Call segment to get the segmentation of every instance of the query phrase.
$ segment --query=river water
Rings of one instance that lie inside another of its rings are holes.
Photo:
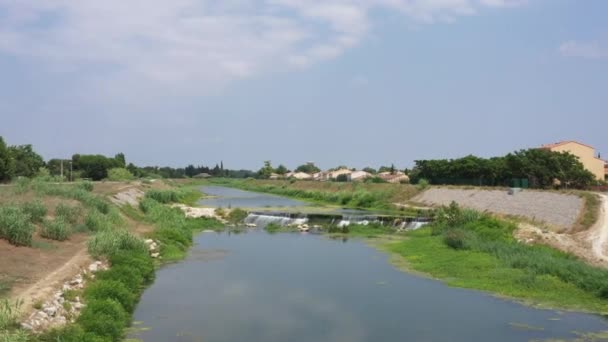
[[[195,237],[195,244],[186,260],[166,266],[158,271],[155,283],[145,291],[134,315],[135,326],[141,329],[130,336],[145,341],[204,341],[208,342],[305,341],[523,341],[551,339],[573,339],[578,336],[574,331],[595,332],[608,330],[608,322],[601,316],[536,309],[476,291],[448,287],[440,282],[402,272],[391,266],[386,255],[357,240],[342,241],[311,234],[269,234],[257,229],[244,233],[203,233]]]

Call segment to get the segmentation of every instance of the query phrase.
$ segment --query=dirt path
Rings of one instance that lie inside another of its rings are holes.
[[[82,268],[91,263],[91,259],[88,254],[86,248],[83,248],[64,264],[60,267],[49,273],[46,276],[24,290],[14,292],[11,297],[15,299],[19,298],[24,301],[21,310],[22,313],[29,313],[32,309],[35,302],[40,300],[44,301],[51,297],[54,292],[62,288],[63,282],[74,277]]]
[[[599,259],[603,261],[608,261],[608,257],[605,252],[607,247],[606,244],[608,240],[608,195],[600,195],[602,199],[602,203],[598,220],[596,224],[592,229],[592,231],[588,239],[591,241],[593,253]]]

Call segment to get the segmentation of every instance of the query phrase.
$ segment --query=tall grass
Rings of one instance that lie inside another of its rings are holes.
[[[506,266],[524,271],[534,277],[550,276],[590,293],[599,298],[608,299],[608,270],[591,266],[573,256],[545,246],[519,244],[511,235],[516,225],[469,210],[460,209],[457,205],[453,204],[439,211],[435,222],[431,225],[431,229],[436,235],[441,235],[445,244],[453,249],[466,250],[490,254]]]
[[[168,190],[150,190],[145,193],[145,198],[152,199],[160,203],[166,204],[171,203],[180,203],[191,204],[201,197],[201,193],[197,190],[179,189],[177,190],[173,189]]]
[[[45,221],[40,231],[40,235],[45,238],[60,241],[64,241],[69,238],[73,231],[71,225],[62,218],[58,218],[54,220],[49,220]]]
[[[131,251],[144,253],[147,252],[147,247],[143,240],[137,237],[126,230],[118,229],[116,230],[105,230],[97,232],[88,242],[88,250],[90,255],[96,258],[106,257],[106,258],[122,251]]]
[[[82,211],[80,207],[76,206],[71,206],[67,204],[59,203],[55,209],[55,216],[71,224],[77,224],[80,218]]]
[[[8,206],[4,207],[0,207],[0,237],[8,240],[11,244],[19,246],[31,246],[32,242],[32,236],[35,229],[31,222],[31,217],[20,208],[15,206]]]
[[[33,223],[38,223],[42,222],[47,213],[47,209],[44,204],[40,200],[36,199],[36,200],[22,204],[22,208],[23,212],[30,215],[30,218]]]

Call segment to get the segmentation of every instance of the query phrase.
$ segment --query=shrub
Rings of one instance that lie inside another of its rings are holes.
[[[108,218],[103,214],[96,209],[91,209],[87,214],[85,218],[85,224],[88,229],[95,232],[109,230],[112,228],[112,224]]]
[[[92,192],[94,188],[94,186],[92,182],[88,181],[84,181],[77,184],[77,187],[82,190],[89,192]]]
[[[192,240],[192,233],[178,228],[161,227],[155,230],[153,234],[154,238],[161,241],[165,243],[176,244],[181,250],[185,250],[191,244]]]
[[[215,215],[222,218],[226,216],[226,212],[223,208],[219,207],[214,210]]]
[[[155,275],[153,262],[146,251],[119,251],[108,257],[112,267],[127,267],[138,270],[139,274],[142,276],[144,284],[150,284],[154,279]]]
[[[88,250],[90,255],[96,258],[103,257],[108,257],[120,251],[129,251],[142,252],[146,253],[148,249],[144,241],[125,230],[116,230],[114,231],[107,230],[96,233],[94,237],[89,240],[88,245]]]
[[[179,199],[178,192],[174,190],[150,190],[145,193],[145,198],[148,198],[153,199],[160,203],[164,203],[166,204],[168,203],[179,202]]]
[[[135,301],[133,293],[121,282],[114,280],[97,280],[86,288],[84,294],[85,299],[87,299],[87,307],[90,306],[90,301],[97,300],[104,300],[111,299],[118,302],[126,312],[130,312],[134,309]],[[126,323],[125,317],[120,318]]]
[[[26,214],[21,208],[12,206],[0,207],[0,236],[8,240],[11,244],[19,246],[31,246],[32,242],[32,236],[35,228],[31,223],[30,215]]]
[[[25,203],[21,206],[24,213],[29,214],[32,222],[36,223],[41,222],[46,215],[47,214],[47,210],[44,204],[39,200],[33,200],[35,201]]]
[[[130,171],[125,168],[113,168],[108,170],[108,180],[112,181],[116,181],[133,180],[135,177]]]
[[[45,221],[41,230],[40,233],[42,237],[50,239],[59,241],[63,241],[68,239],[72,232],[70,225],[61,218],[59,218],[52,221],[49,220]]]
[[[44,342],[111,342],[113,338],[107,337],[102,337],[95,334],[91,332],[85,333],[84,329],[80,325],[76,324],[69,324],[62,327],[52,329],[42,334],[37,336],[37,341]]]
[[[95,277],[99,280],[113,280],[118,281],[125,285],[132,293],[138,293],[140,288],[143,283],[143,279],[138,269],[124,265],[114,265],[111,269],[97,273]]]
[[[417,186],[420,191],[425,190],[429,187],[429,181],[426,179],[422,178],[418,180],[417,185]]]
[[[55,216],[71,224],[77,224],[81,213],[81,208],[76,206],[71,206],[63,203],[59,203],[55,209]]]
[[[91,299],[78,318],[78,322],[86,332],[89,332],[99,336],[111,339],[113,341],[119,341],[123,333],[123,329],[127,326],[129,317],[119,302],[107,296],[105,299]]]
[[[249,215],[246,211],[239,208],[234,208],[236,209],[231,210],[228,216],[228,220],[233,223],[238,223],[244,221],[244,219]]]
[[[279,232],[282,228],[282,226],[276,223],[272,222],[265,226],[264,229],[265,230],[269,233],[275,233]]]
[[[17,325],[17,321],[19,317],[20,311],[20,307],[22,303],[19,301],[12,304],[8,299],[0,300],[0,331],[11,328]]]
[[[466,244],[467,237],[465,231],[458,229],[450,229],[445,232],[443,240],[446,245],[454,249],[467,249],[467,242]]]

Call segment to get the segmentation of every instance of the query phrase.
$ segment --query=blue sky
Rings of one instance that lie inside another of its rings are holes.
[[[395,163],[401,167],[411,166],[415,159],[460,157],[469,154],[491,156],[551,142],[574,139],[590,144],[608,157],[608,20],[608,2],[601,0],[252,0],[230,1],[180,0],[83,1],[0,0],[0,134],[11,144],[32,143],[45,158],[66,157],[74,153],[126,154],[128,160],[141,165],[215,164],[221,160],[230,168],[258,168],[264,159],[294,167],[306,161],[315,161],[324,168],[343,164],[358,167]]]

